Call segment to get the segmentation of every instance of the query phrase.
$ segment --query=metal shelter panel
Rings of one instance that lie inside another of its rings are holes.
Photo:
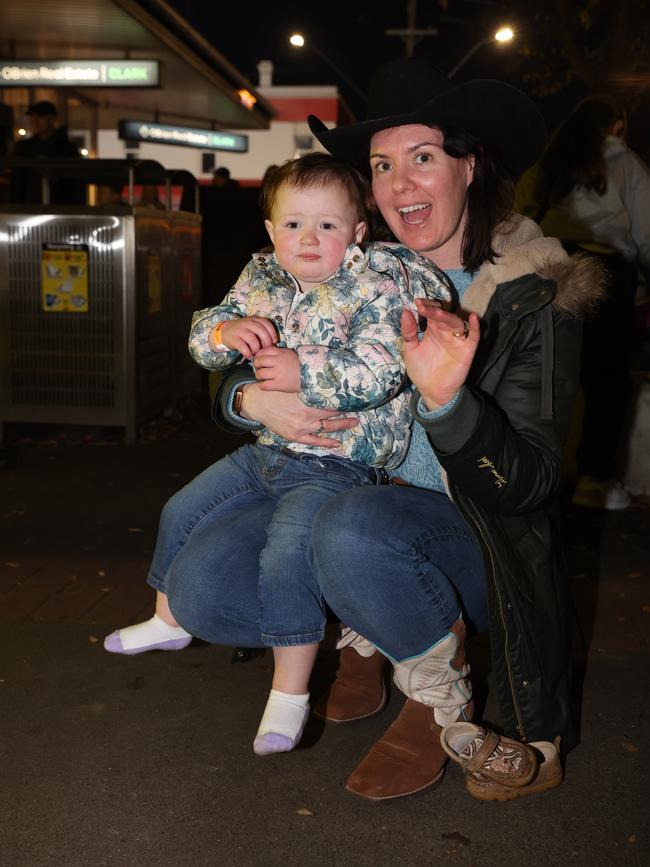
[[[141,422],[170,409],[177,399],[200,388],[200,375],[189,359],[187,339],[192,311],[197,307],[200,282],[200,220],[199,216],[120,206],[113,215],[91,208],[51,208],[46,215],[38,207],[25,206],[25,212],[0,213],[0,421],[87,424],[125,427],[127,439],[132,441]],[[88,310],[83,312],[50,310],[45,307],[43,281],[43,250],[50,248],[87,250]]]
[[[173,362],[175,374],[173,385],[174,402],[181,401],[189,395],[197,392],[200,387],[202,372],[190,356],[187,344],[193,312],[202,306],[201,216],[186,212],[172,212],[171,229],[174,253],[172,265],[172,300],[174,315]]]
[[[2,420],[47,421],[126,425],[125,375],[128,335],[122,326],[126,320],[124,268],[125,231],[132,230],[132,220],[109,217],[58,215],[0,214],[0,267],[5,276],[0,287],[3,314],[0,329],[6,362],[2,366]],[[48,245],[69,245],[88,249],[88,284],[92,287],[87,313],[49,312],[43,308],[41,286],[42,251]]]
[[[144,419],[172,407],[172,383],[174,376],[172,347],[174,327],[174,316],[172,302],[172,270],[173,254],[170,216],[168,212],[136,208],[135,255],[136,328],[137,384],[139,415]]]

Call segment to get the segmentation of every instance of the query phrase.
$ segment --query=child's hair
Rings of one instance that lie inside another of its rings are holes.
[[[314,152],[286,162],[267,174],[261,193],[261,205],[264,219],[271,219],[272,209],[281,186],[287,184],[301,190],[336,183],[343,188],[357,212],[358,219],[368,222],[370,212],[374,211],[369,183],[358,170],[351,165],[328,154]]]

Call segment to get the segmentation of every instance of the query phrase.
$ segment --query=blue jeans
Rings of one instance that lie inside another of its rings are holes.
[[[180,611],[179,595],[184,598],[187,581],[186,570],[200,572],[211,579],[214,598],[228,610],[229,600],[238,596],[242,574],[258,576],[258,599],[255,605],[262,645],[283,646],[317,643],[323,639],[325,622],[324,603],[308,560],[313,519],[322,505],[337,493],[355,486],[376,483],[378,473],[375,469],[345,459],[284,452],[278,449],[246,445],[207,469],[169,500],[163,510],[149,580],[152,586],[168,595],[171,609],[182,625],[188,616]]]
[[[488,627],[485,571],[481,551],[473,534],[454,504],[446,495],[418,488],[388,485],[372,489],[348,491],[324,505],[314,523],[312,543],[315,574],[324,598],[341,621],[368,639],[395,662],[422,654],[443,637],[461,612],[466,623],[480,631]]]
[[[314,573],[322,594],[343,621],[370,639],[396,661],[421,654],[444,635],[462,608],[465,619],[481,631],[488,623],[484,567],[476,540],[452,502],[444,495],[413,488],[382,486],[366,487],[345,492],[328,501],[316,518],[312,540]],[[262,498],[252,507],[251,501],[234,502],[226,514],[215,521],[207,502],[214,489],[209,485],[196,500],[199,514],[195,520],[187,511],[184,524],[177,533],[185,538],[176,547],[164,584],[174,616],[189,632],[209,642],[252,647],[264,647],[258,590],[259,557],[266,542],[266,528],[276,507],[271,498]],[[284,612],[288,623],[300,620],[293,604]],[[193,492],[208,470],[176,496]]]

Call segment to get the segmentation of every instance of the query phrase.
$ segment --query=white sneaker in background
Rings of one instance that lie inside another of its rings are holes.
[[[632,500],[630,495],[619,481],[615,481],[610,485],[605,494],[605,503],[604,508],[608,510],[620,510],[628,508],[631,504]]]
[[[589,476],[580,476],[572,500],[572,504],[588,508],[609,510],[613,511],[627,509],[631,504],[632,500],[630,495],[624,488],[621,483],[615,480],[599,480]]]

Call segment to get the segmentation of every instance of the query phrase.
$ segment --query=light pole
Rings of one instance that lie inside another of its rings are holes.
[[[499,44],[503,44],[511,41],[514,37],[514,31],[508,26],[502,26],[491,36],[482,39],[476,42],[450,71],[447,78],[452,78],[458,71],[476,52],[480,48],[485,45],[495,41]]]
[[[336,72],[336,73],[358,97],[366,104],[366,95],[329,56],[320,49],[313,41],[307,42],[302,34],[298,33],[293,33],[290,38],[289,41],[292,46],[299,48],[308,47]]]

